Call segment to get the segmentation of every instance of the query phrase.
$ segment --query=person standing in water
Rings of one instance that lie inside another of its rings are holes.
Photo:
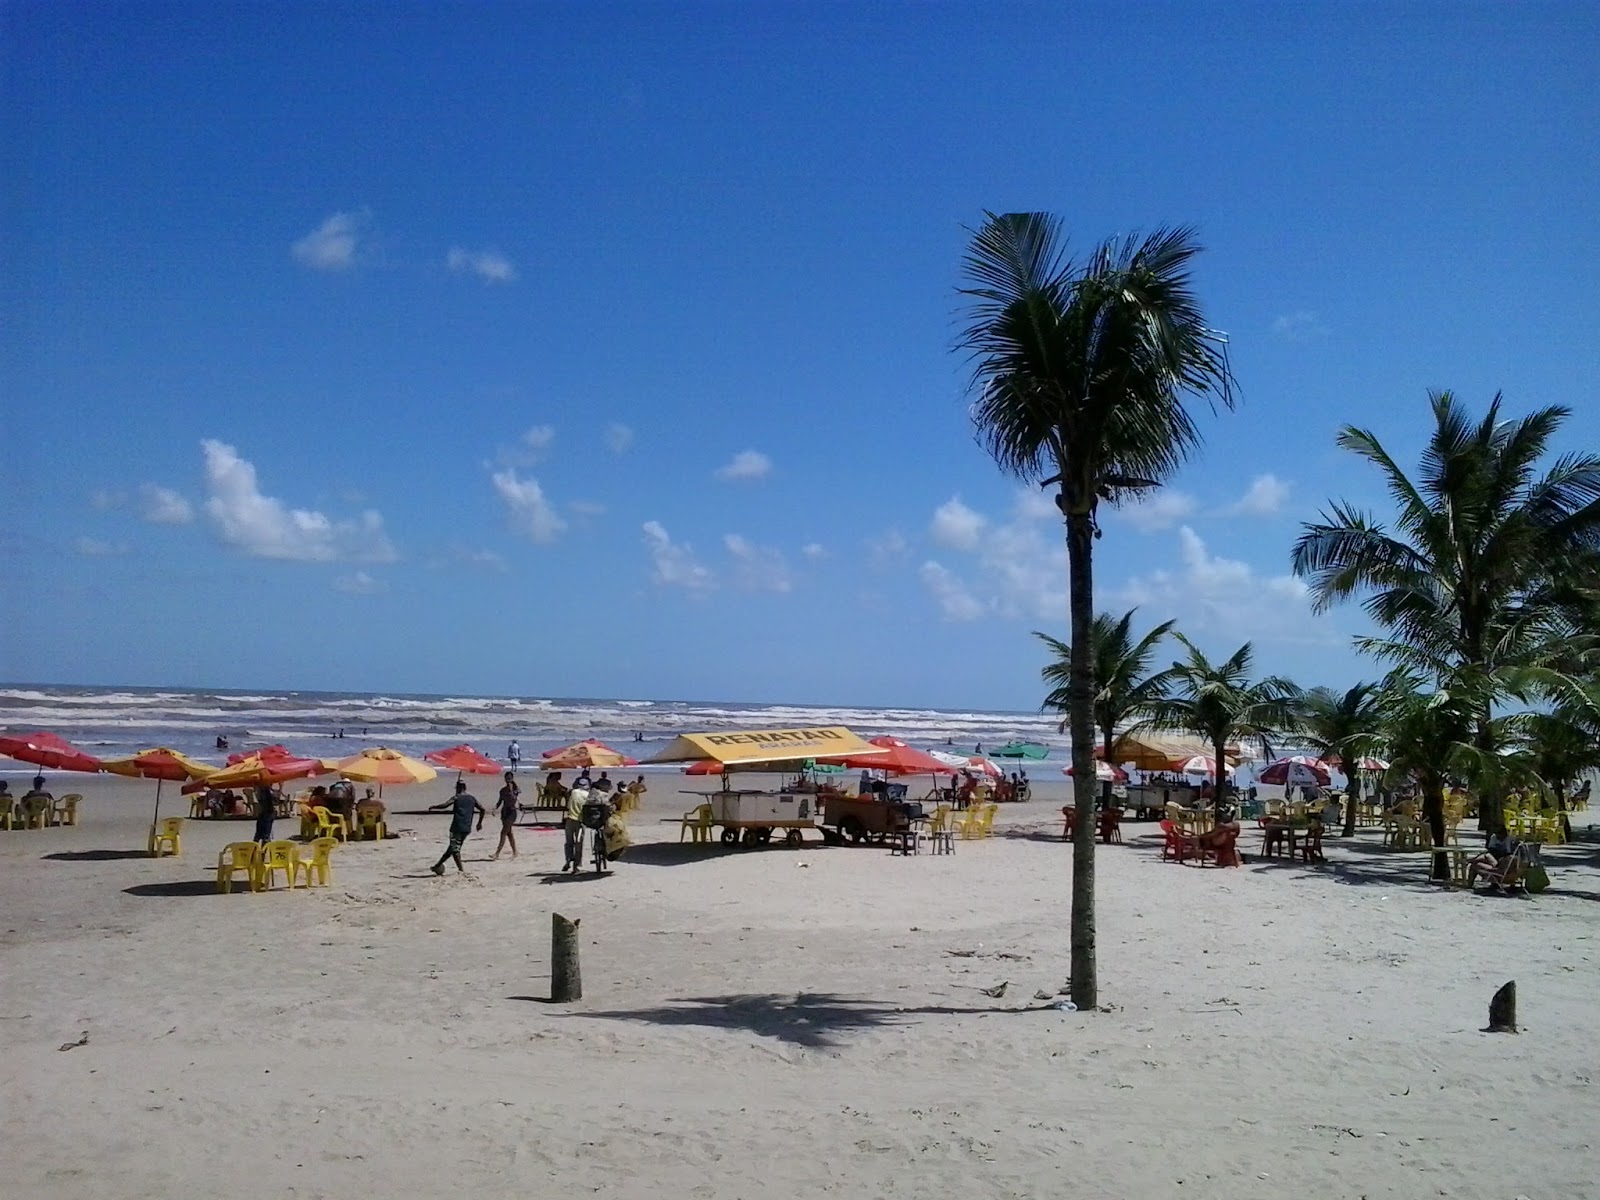
[[[504,784],[499,792],[497,807],[501,822],[500,840],[495,851],[491,857],[491,861],[498,859],[503,849],[509,844],[512,860],[516,859],[518,853],[514,835],[514,827],[519,814],[519,800],[520,790],[515,781],[514,772],[509,770],[504,773]]]
[[[519,743],[514,739],[509,743],[506,755],[513,774],[519,768],[521,759]]]
[[[452,815],[447,848],[431,869],[434,874],[443,875],[446,861],[453,860],[459,872],[465,872],[459,852],[465,840],[472,831],[473,815],[477,815],[477,826],[480,830],[487,812],[474,796],[468,792],[466,782],[458,780],[451,805]]]

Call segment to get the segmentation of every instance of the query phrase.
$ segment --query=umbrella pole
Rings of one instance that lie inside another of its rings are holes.
[[[150,832],[153,837],[159,822],[159,811],[163,781],[159,777]]]

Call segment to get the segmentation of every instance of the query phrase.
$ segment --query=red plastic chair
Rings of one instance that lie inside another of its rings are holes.
[[[1102,842],[1109,844],[1113,842],[1122,842],[1122,836],[1120,832],[1121,810],[1114,808],[1103,811],[1100,815],[1098,832]]]
[[[1159,824],[1165,838],[1162,854],[1163,861],[1169,858],[1181,863],[1192,853],[1198,849],[1192,840],[1182,835],[1170,819],[1162,819]]]

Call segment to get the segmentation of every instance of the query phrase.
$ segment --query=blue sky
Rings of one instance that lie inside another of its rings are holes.
[[[1252,638],[1263,669],[1335,685],[1372,673],[1347,649],[1359,612],[1312,616],[1287,567],[1297,528],[1332,497],[1382,504],[1374,479],[1332,444],[1341,423],[1369,425],[1408,463],[1426,434],[1426,390],[1574,408],[1564,449],[1592,443],[1600,320],[1600,112],[1592,92],[1600,23],[1593,5],[514,5],[67,6],[22,2],[4,8],[0,165],[6,177],[0,343],[8,466],[0,476],[5,594],[0,679],[1030,708],[1040,696],[1035,628],[1064,632],[1065,563],[1058,525],[973,442],[956,339],[960,254],[984,209],[1057,212],[1078,245],[1166,223],[1194,223],[1207,249],[1195,277],[1212,324],[1229,332],[1243,406],[1201,421],[1207,448],[1151,505],[1109,516],[1096,556],[1099,607],[1169,617],[1219,655]]]

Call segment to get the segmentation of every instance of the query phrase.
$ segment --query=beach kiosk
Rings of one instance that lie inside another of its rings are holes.
[[[688,790],[710,806],[712,826],[721,828],[720,841],[725,845],[759,846],[769,844],[780,830],[786,845],[793,847],[803,844],[804,830],[817,828],[821,796],[816,791],[735,787],[735,773],[770,771],[781,773],[803,760],[879,754],[884,752],[843,727],[814,727],[810,728],[706,732],[680,735],[647,761],[654,763],[715,762],[723,765],[722,789],[712,792]]]

